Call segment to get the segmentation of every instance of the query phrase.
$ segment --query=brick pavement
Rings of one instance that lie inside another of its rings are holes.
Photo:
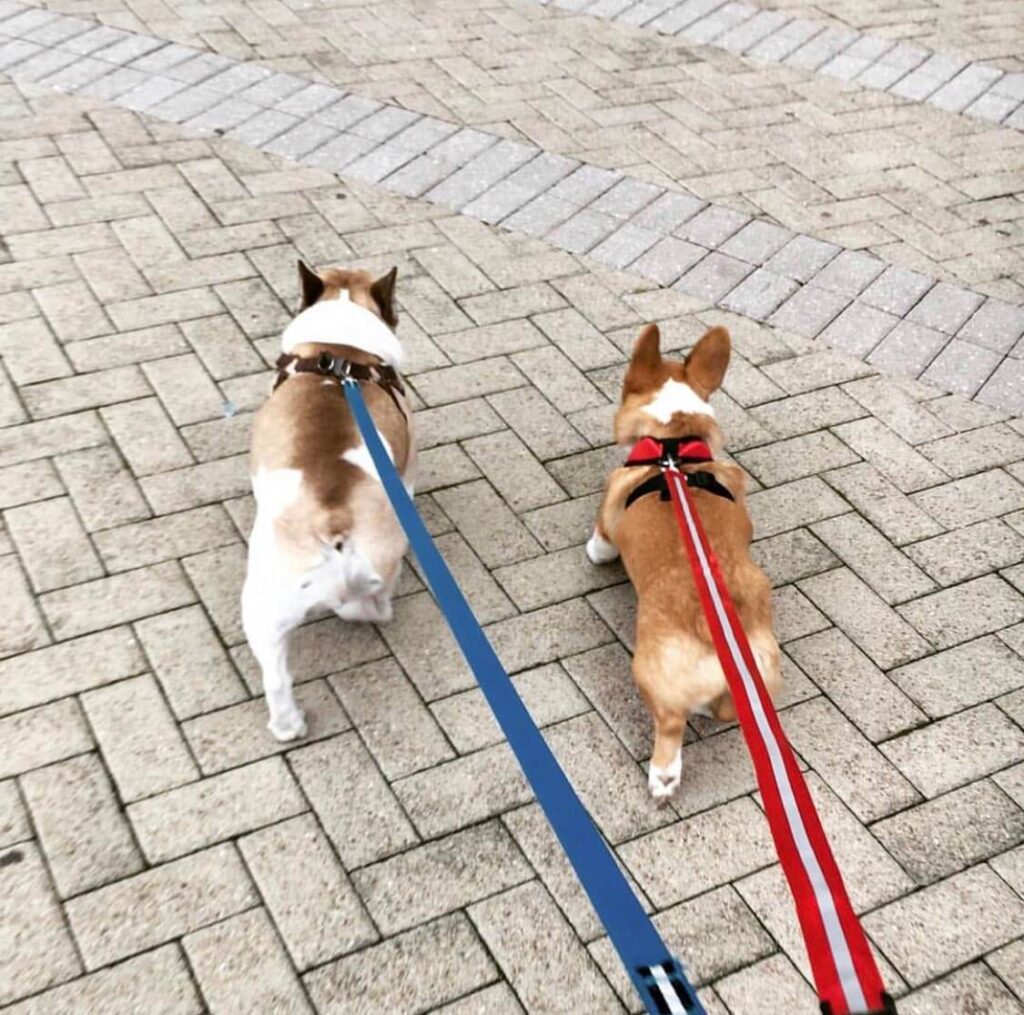
[[[582,551],[605,471],[621,454],[607,443],[626,353],[641,322],[658,318],[670,348],[685,348],[712,322],[731,326],[738,353],[717,403],[732,454],[752,475],[757,557],[772,576],[787,676],[781,712],[902,1012],[1024,1012],[1024,552],[1024,424],[1004,411],[892,376],[795,334],[529,237],[225,139],[203,136],[108,103],[1,82],[2,154],[0,531],[0,943],[0,1003],[13,1012],[246,1011],[545,1012],[563,1010],[567,968],[576,1012],[636,1010],[622,973],[414,571],[407,572],[393,625],[377,630],[316,618],[296,637],[294,667],[312,732],[303,744],[279,745],[266,734],[255,669],[240,630],[237,601],[252,510],[245,460],[250,414],[265,396],[278,336],[296,300],[294,258],[400,268],[401,324],[423,451],[419,502],[440,545],[564,766],[717,1015],[815,1010],[795,920],[766,836],[739,731],[697,719],[687,735],[683,792],[672,810],[656,811],[645,792],[650,723],[627,678],[633,599],[620,570],[591,568]]]
[[[209,6],[169,0],[158,5],[129,4],[123,0],[50,0],[54,7],[141,32],[322,80],[363,95],[670,186],[679,185],[742,213],[764,215],[786,228],[853,249],[869,250],[892,263],[1017,303],[1024,301],[1020,198],[1024,137],[1016,131],[887,94],[850,87],[845,82],[803,69],[753,62],[723,50],[521,0],[437,4],[429,0],[378,0],[369,11],[320,0],[294,11],[279,3],[239,0]]]

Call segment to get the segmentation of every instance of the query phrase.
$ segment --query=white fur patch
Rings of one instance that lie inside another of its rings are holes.
[[[682,767],[681,749],[676,754],[668,766],[663,768],[655,765],[651,762],[648,775],[649,789],[654,800],[660,804],[666,802],[678,789],[681,783]]]
[[[365,473],[381,483],[380,475],[365,443],[361,443],[358,447],[345,451],[340,458],[362,469]],[[385,437],[377,432],[390,458],[394,463],[394,456],[389,443]]]
[[[339,298],[320,301],[303,311],[291,321],[282,336],[282,352],[289,353],[297,346],[305,343],[349,345],[376,356],[396,369],[401,367],[402,351],[398,339],[387,325],[371,311],[349,299],[346,291]]]
[[[663,385],[653,400],[643,407],[643,411],[656,419],[659,423],[667,424],[676,413],[708,415],[714,417],[715,413],[710,404],[698,396],[690,386],[684,383],[669,379]]]
[[[603,564],[611,562],[619,556],[619,552],[613,544],[602,537],[595,528],[586,545],[586,552],[590,561],[595,564]]]
[[[268,469],[262,466],[252,478],[253,491],[258,505],[272,520],[277,518],[292,504],[297,500],[303,479],[303,471],[296,469]]]

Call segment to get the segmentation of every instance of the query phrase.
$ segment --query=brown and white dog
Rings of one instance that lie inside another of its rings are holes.
[[[312,608],[325,606],[347,621],[385,622],[391,619],[391,599],[407,543],[352,416],[337,376],[298,371],[324,354],[335,359],[399,370],[402,351],[393,330],[397,322],[393,299],[396,270],[375,281],[366,272],[330,268],[318,274],[300,263],[303,297],[301,311],[283,332],[282,353],[289,356],[271,398],[255,415],[251,452],[251,471],[257,510],[249,545],[248,568],[242,595],[243,628],[261,669],[270,717],[268,727],[277,740],[288,741],[306,734],[304,716],[295,704],[287,657],[287,636]],[[367,382],[362,389],[369,411],[408,489],[412,492],[416,460],[409,407],[401,392]]]
[[[686,723],[690,714],[711,714],[722,721],[735,719],[735,710],[709,632],[672,505],[656,496],[640,496],[626,509],[626,499],[634,489],[657,473],[656,466],[616,468],[610,475],[587,552],[592,563],[607,563],[620,555],[638,596],[633,675],[655,723],[655,743],[649,770],[649,791],[662,804],[679,788],[682,770],[681,747]],[[631,444],[646,436],[657,439],[690,436],[702,439],[717,454],[724,442],[708,397],[720,386],[730,359],[731,341],[725,328],[713,328],[702,337],[683,363],[662,359],[658,327],[649,324],[637,339],[613,427],[617,444]],[[734,499],[691,486],[692,498],[708,539],[719,560],[729,590],[769,692],[773,694],[781,683],[780,652],[772,630],[771,583],[749,555],[752,527],[745,501],[746,478],[740,467],[723,461],[682,467],[684,473],[698,469],[712,474]]]

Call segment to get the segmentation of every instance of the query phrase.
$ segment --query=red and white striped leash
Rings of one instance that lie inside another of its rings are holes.
[[[685,478],[674,461],[662,459],[660,466],[667,482],[701,602],[751,756],[779,859],[793,896],[820,1001],[823,1015],[896,1015],[895,1003],[886,992],[867,940],[854,911],[809,792],[767,692],[714,553],[707,540]]]

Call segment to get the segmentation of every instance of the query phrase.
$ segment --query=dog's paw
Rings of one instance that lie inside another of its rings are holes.
[[[393,616],[393,611],[390,597],[387,593],[381,592],[375,595],[349,601],[341,604],[335,611],[338,617],[349,622],[374,623],[380,624],[390,622]]]
[[[648,782],[651,795],[658,806],[665,806],[678,790],[681,784],[682,766],[681,750],[667,767],[656,766],[652,761],[650,765]]]
[[[276,740],[280,742],[288,742],[303,738],[307,732],[307,726],[303,714],[300,710],[295,709],[292,713],[278,719],[272,718],[268,723],[268,728]]]
[[[608,563],[615,560],[619,555],[617,548],[610,542],[606,540],[595,530],[586,545],[586,552],[590,561],[597,565]]]

